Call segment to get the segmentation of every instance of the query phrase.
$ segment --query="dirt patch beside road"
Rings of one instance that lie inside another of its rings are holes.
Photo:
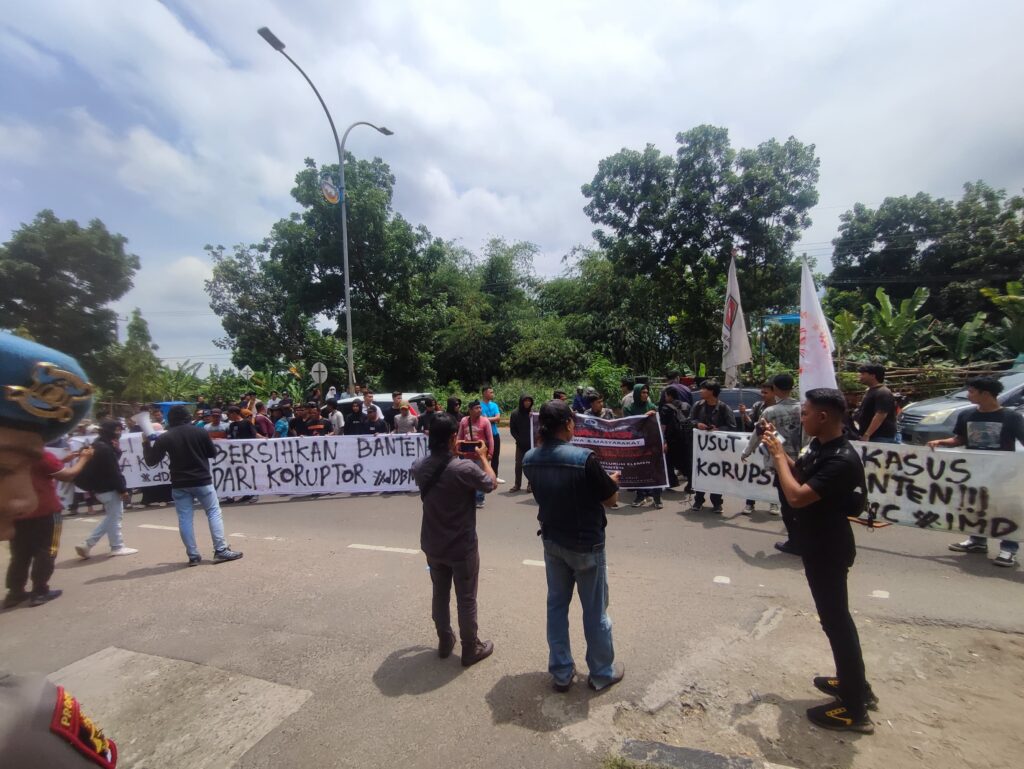
[[[766,759],[776,763],[811,769],[876,769],[921,765],[936,769],[988,769],[1019,764],[1022,691],[1024,687],[1024,635],[971,628],[893,622],[857,617],[869,679],[881,703],[872,716],[877,728],[874,735],[834,733],[811,726],[803,715],[807,708],[828,700],[811,685],[812,676],[834,673],[827,642],[814,614],[785,612],[769,631],[727,643],[711,661],[698,652],[701,661],[690,671],[690,681],[670,699],[656,698],[654,707],[640,703],[618,706],[613,721],[617,736]],[[678,681],[679,666],[670,674]]]

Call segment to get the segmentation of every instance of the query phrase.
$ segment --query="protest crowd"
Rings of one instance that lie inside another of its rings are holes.
[[[619,414],[607,406],[608,394],[583,385],[539,399],[524,393],[510,414],[503,414],[490,386],[482,387],[479,400],[420,398],[418,407],[397,390],[382,407],[371,388],[357,385],[352,393],[311,389],[301,401],[272,391],[264,402],[248,391],[232,402],[209,402],[200,394],[192,404],[137,406],[129,417],[101,416],[95,424],[85,419],[91,405],[91,384],[72,358],[9,335],[1,335],[6,397],[0,405],[0,429],[21,442],[26,431],[39,443],[9,449],[23,459],[2,483],[23,485],[4,490],[2,537],[12,541],[3,609],[48,604],[62,594],[50,585],[64,516],[101,508],[103,519],[74,550],[84,560],[106,538],[112,556],[136,555],[123,536],[122,517],[141,490],[140,506],[174,504],[189,567],[203,561],[192,522],[197,502],[207,518],[216,562],[236,561],[243,556],[226,541],[223,515],[211,465],[221,444],[353,436],[369,441],[422,434],[427,449],[412,465],[411,474],[422,501],[421,547],[427,559],[433,591],[431,614],[438,636],[438,655],[446,659],[460,640],[462,665],[472,666],[494,653],[495,644],[478,636],[477,591],[480,562],[475,512],[498,486],[503,425],[514,443],[513,492],[527,492],[536,500],[548,583],[547,616],[550,676],[555,692],[569,691],[577,671],[569,646],[569,606],[575,589],[582,604],[590,688],[600,691],[622,680],[626,668],[615,656],[607,608],[606,509],[623,506],[663,508],[669,495],[690,515],[722,515],[724,496],[694,488],[698,435],[745,433],[741,460],[774,468],[774,493],[767,512],[780,517],[788,537],[774,545],[780,552],[802,558],[813,600],[835,659],[836,674],[813,678],[813,685],[835,699],[807,711],[810,721],[825,728],[870,733],[875,729],[868,712],[880,702],[867,679],[859,640],[847,599],[847,577],[856,553],[850,520],[863,516],[868,498],[864,464],[851,441],[898,445],[898,401],[885,384],[885,368],[862,364],[858,373],[866,391],[853,412],[841,390],[827,387],[809,388],[796,398],[794,377],[785,371],[762,381],[758,401],[730,408],[720,381],[670,371],[656,389],[644,379],[622,378]],[[624,474],[604,468],[593,451],[573,439],[592,425],[627,423],[654,431],[666,482],[632,485],[632,500],[618,501]],[[1000,381],[979,376],[967,382],[969,399],[976,407],[960,415],[951,438],[932,441],[929,446],[1011,451],[1024,441],[1024,418],[999,404]],[[169,462],[169,482],[130,490],[120,460],[124,435],[139,432],[146,464]],[[976,533],[948,548],[963,553],[987,553],[987,538]],[[993,563],[1006,568],[1016,566],[1017,542],[1006,540]],[[455,586],[458,634],[452,629],[448,597]],[[224,501],[254,502],[258,495],[222,496]],[[94,743],[111,754],[114,743],[101,735]],[[743,515],[755,513],[755,500],[745,500]]]

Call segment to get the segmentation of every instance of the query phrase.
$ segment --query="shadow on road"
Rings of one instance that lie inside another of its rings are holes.
[[[836,769],[846,769],[852,765],[857,752],[855,744],[860,738],[871,736],[850,732],[832,739],[830,731],[811,726],[806,717],[806,710],[828,700],[790,700],[776,694],[766,693],[746,702],[734,705],[731,720],[736,731],[756,742],[762,756],[768,761],[788,766],[805,767],[828,767]],[[778,737],[766,736],[754,719],[744,720],[762,706],[778,707]]]
[[[981,554],[969,554],[955,553],[948,551],[941,553],[941,549],[947,546],[949,542],[939,542],[940,551],[933,555],[917,555],[904,552],[862,545],[858,543],[857,547],[858,551],[869,551],[901,558],[929,561],[943,565],[958,567],[961,571],[979,577],[1003,579],[1020,583],[1024,583],[1024,572],[1018,567],[1007,568],[995,566],[991,557],[986,557]]]
[[[735,554],[746,564],[754,567],[771,570],[784,569],[796,571],[801,571],[803,567],[802,559],[796,556],[786,554],[773,550],[769,553],[759,551],[751,556],[738,545],[733,543],[732,548]]]
[[[439,689],[454,680],[463,671],[457,651],[447,659],[439,659],[436,648],[419,645],[393,651],[374,672],[372,680],[384,696],[395,697],[405,695],[420,695]]]
[[[85,581],[84,584],[89,585],[110,582],[124,581],[162,575],[175,571],[183,570],[188,565],[182,562],[165,563],[154,566],[134,569],[122,574],[115,574],[98,577]]]
[[[589,699],[595,695],[578,679],[571,690],[564,694],[555,693],[551,686],[551,677],[547,672],[538,672],[503,676],[494,686],[485,698],[492,711],[492,719],[495,724],[509,723],[538,732],[552,732],[574,723],[586,720],[589,712]]]

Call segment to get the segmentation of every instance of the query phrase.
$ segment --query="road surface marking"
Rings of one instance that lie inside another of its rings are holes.
[[[876,590],[872,592],[871,597],[875,598],[886,599],[890,598],[890,594],[888,591],[880,590]]]
[[[71,516],[63,518],[65,521],[69,520],[78,522],[89,523],[94,523],[98,522],[99,518],[89,517],[78,517]]]
[[[418,549],[400,548],[383,546],[360,544],[351,544],[347,546],[351,549],[356,549],[407,554],[418,554],[422,551]]]
[[[730,584],[731,580],[728,576],[715,576],[712,581],[717,584]]]
[[[228,535],[228,536],[238,538],[242,538],[261,539],[267,541],[285,541],[284,538],[273,536],[265,536],[261,537],[256,535],[248,535],[243,533],[239,533],[235,532]]]
[[[523,565],[545,567],[545,562],[543,561],[526,559],[522,561]]]
[[[139,524],[139,528],[159,530],[178,532],[179,528],[176,526],[172,526],[149,524]]]

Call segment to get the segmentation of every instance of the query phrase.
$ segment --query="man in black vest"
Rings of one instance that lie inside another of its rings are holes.
[[[549,649],[549,669],[555,691],[567,693],[575,679],[575,667],[570,646],[568,610],[575,586],[583,609],[583,627],[587,642],[588,686],[599,691],[618,683],[624,677],[624,665],[615,661],[611,620],[607,613],[608,594],[605,549],[606,509],[617,504],[619,472],[610,475],[603,470],[592,451],[572,444],[575,418],[569,404],[562,400],[552,400],[541,407],[539,415],[541,445],[528,451],[524,459],[524,470],[538,505],[547,581],[547,634]]]

